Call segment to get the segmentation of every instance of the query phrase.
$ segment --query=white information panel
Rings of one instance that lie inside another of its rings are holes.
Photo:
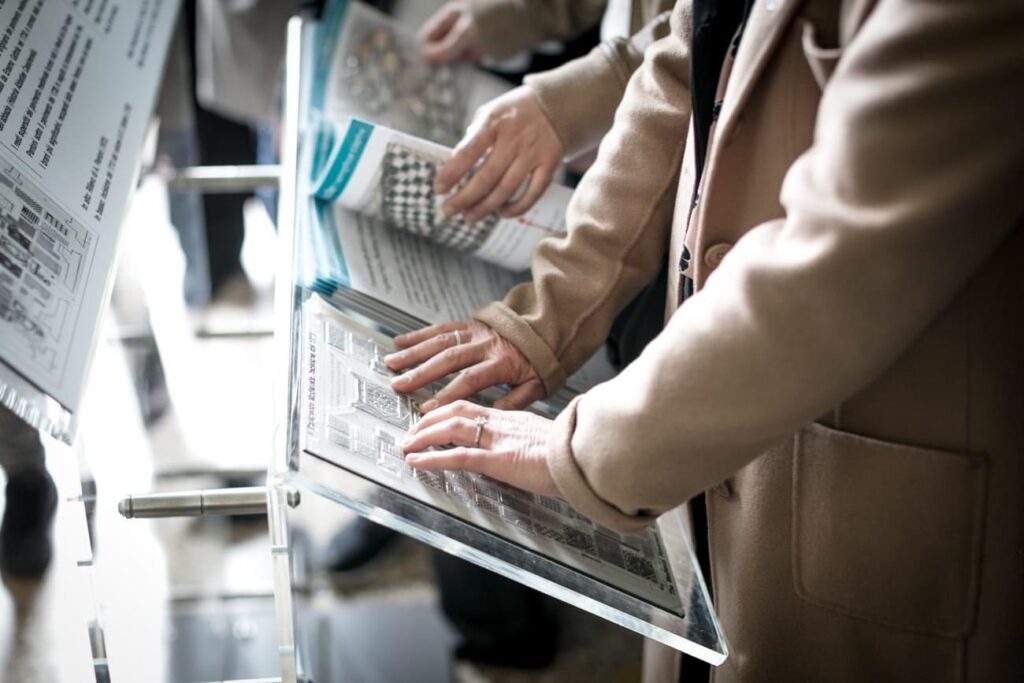
[[[69,442],[93,349],[100,316],[108,297],[121,223],[136,179],[143,140],[151,114],[180,0],[10,0],[0,3],[0,403],[37,427]]]

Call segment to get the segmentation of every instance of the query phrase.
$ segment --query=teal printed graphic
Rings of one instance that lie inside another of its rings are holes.
[[[317,22],[314,37],[316,52],[314,68],[313,90],[310,95],[312,109],[316,111],[322,110],[331,63],[335,53],[337,43],[348,4],[348,0],[330,0],[323,12],[321,20]]]
[[[373,125],[357,119],[351,119],[344,138],[339,145],[335,146],[318,178],[314,183],[313,192],[317,198],[327,201],[335,201],[343,192],[351,178],[374,129]]]

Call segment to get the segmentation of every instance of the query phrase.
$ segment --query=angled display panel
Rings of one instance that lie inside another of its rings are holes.
[[[647,532],[627,537],[597,526],[561,501],[531,494],[477,475],[416,472],[405,465],[397,445],[418,414],[416,402],[424,396],[402,397],[388,389],[389,372],[379,360],[391,346],[391,336],[415,328],[423,320],[367,291],[338,279],[327,289],[306,280],[311,239],[324,251],[339,247],[337,242],[316,240],[312,232],[320,227],[310,185],[325,84],[334,50],[345,49],[321,24],[296,18],[289,27],[284,167],[279,227],[281,241],[276,298],[276,400],[275,455],[269,471],[275,492],[270,497],[271,530],[275,556],[282,671],[300,681],[311,676],[318,642],[309,617],[308,570],[299,547],[308,536],[301,502],[295,509],[285,504],[287,498],[316,496],[383,525],[715,665],[724,661],[728,652],[680,514],[667,514]],[[322,21],[345,22],[344,7],[330,4]],[[536,409],[553,416],[568,396],[563,394]],[[344,222],[339,212],[334,217],[337,232],[360,230],[358,221]]]
[[[0,25],[6,29],[0,44],[0,212],[0,403],[39,430],[69,443],[103,312],[112,284],[121,225],[137,176],[143,146],[180,0],[88,3],[33,0],[0,4]]]

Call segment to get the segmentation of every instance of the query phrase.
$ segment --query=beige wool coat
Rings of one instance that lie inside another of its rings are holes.
[[[523,81],[534,93],[563,145],[565,156],[570,159],[594,148],[611,126],[615,111],[624,94],[627,82],[642,62],[645,51],[654,41],[668,35],[670,10],[675,3],[671,0],[632,0],[631,5],[629,38],[615,38],[602,42],[588,54],[549,71],[528,75]],[[570,38],[599,23],[607,2],[602,0],[472,0],[469,6],[488,56],[501,59],[545,40]]]
[[[672,15],[672,34],[651,47],[570,207],[568,237],[544,241],[535,254],[532,281],[475,314],[520,348],[552,391],[601,345],[616,314],[669,261],[669,312],[663,332],[625,372],[576,399],[554,423],[549,469],[565,499],[590,517],[623,531],[636,530],[700,492],[706,493],[715,605],[731,649],[730,658],[712,674],[715,681],[1024,681],[1024,228],[1024,41],[1024,4],[1017,0],[756,0],[738,49],[701,180],[694,177],[689,115],[689,6],[681,1]],[[678,266],[688,230],[697,292],[678,308]],[[649,676],[672,681],[668,669],[652,669]]]

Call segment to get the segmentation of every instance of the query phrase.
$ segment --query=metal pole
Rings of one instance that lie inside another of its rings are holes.
[[[277,188],[280,179],[281,165],[226,165],[222,166],[198,166],[179,169],[166,177],[169,189],[184,190],[194,190],[206,193],[226,193],[247,192],[264,187]]]
[[[130,495],[118,503],[118,511],[126,519],[203,516],[267,515],[267,486],[220,489],[208,489],[187,491]],[[286,493],[286,502],[291,507],[296,507],[301,500],[298,490],[290,489]]]

